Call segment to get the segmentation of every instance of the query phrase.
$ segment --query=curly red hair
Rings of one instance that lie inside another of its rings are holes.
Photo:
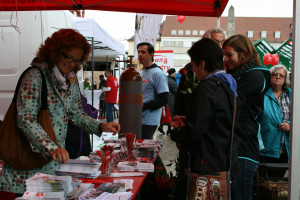
[[[74,48],[79,48],[83,50],[83,55],[81,59],[81,63],[85,63],[91,50],[90,46],[88,42],[84,36],[80,34],[77,30],[71,29],[60,29],[45,40],[45,44],[42,44],[39,49],[36,56],[37,56],[37,62],[47,62],[49,69],[52,69],[55,65],[58,60],[58,59],[64,51],[67,51]],[[73,70],[76,74],[81,68],[81,65],[77,65]]]

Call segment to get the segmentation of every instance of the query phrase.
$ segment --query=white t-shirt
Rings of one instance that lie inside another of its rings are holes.
[[[161,93],[169,92],[168,84],[167,81],[167,77],[163,71],[163,70],[154,63],[150,68],[142,69],[141,74],[143,82],[142,87],[143,99],[143,103],[145,103],[149,101],[154,100],[157,95]],[[145,125],[159,125],[160,123],[161,114],[162,110],[160,107],[159,109],[153,110],[148,109],[143,111],[142,114],[142,124]],[[157,67],[152,68],[153,65],[157,66]]]

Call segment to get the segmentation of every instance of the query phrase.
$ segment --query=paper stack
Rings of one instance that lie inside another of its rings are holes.
[[[64,192],[65,197],[69,192],[73,191],[72,184],[72,180],[71,176],[57,176],[40,173],[37,173],[32,177],[26,180],[26,188],[27,192],[45,193],[54,192]]]
[[[79,197],[79,200],[88,200],[86,199],[92,200],[90,199],[99,200],[105,200],[122,199],[127,200],[131,198],[132,196],[132,192],[127,192],[127,190],[124,183],[103,183],[96,189],[92,189],[88,190]]]
[[[150,172],[154,172],[154,164],[152,163],[146,163],[135,161],[123,161],[125,162],[120,162],[118,163],[118,167],[120,171],[135,171]]]
[[[15,199],[18,200],[64,200],[64,192],[57,192],[43,193],[29,192],[25,192],[23,196]]]
[[[96,162],[92,160],[81,160],[69,159],[71,160],[67,163],[59,163],[56,169],[56,174],[60,176],[67,176],[65,175],[71,176],[76,179],[87,178],[95,178],[99,176],[101,172],[99,170],[100,165],[101,167],[101,163]]]

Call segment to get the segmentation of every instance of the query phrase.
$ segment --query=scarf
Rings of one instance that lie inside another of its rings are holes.
[[[242,76],[248,72],[250,70],[256,66],[258,64],[253,63],[255,62],[250,61],[248,62],[243,64],[238,68],[236,70],[228,71],[229,75],[230,73],[234,79],[237,80]]]
[[[55,80],[56,78],[56,84],[59,90],[64,90],[64,91],[68,90],[69,86],[70,85],[67,85],[66,79],[59,70],[57,66],[56,65],[53,69]]]
[[[70,73],[63,75],[59,70],[57,66],[56,65],[53,69],[53,73],[55,80],[57,86],[60,91],[67,91],[69,88],[70,84],[72,84],[76,76],[74,72],[72,70]]]

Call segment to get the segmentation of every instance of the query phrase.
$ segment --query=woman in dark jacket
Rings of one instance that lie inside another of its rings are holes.
[[[229,38],[224,42],[223,47],[224,60],[227,73],[231,74],[235,79],[237,83],[237,88],[241,109],[239,117],[237,118],[238,134],[241,138],[238,148],[238,155],[241,174],[232,184],[232,198],[238,200],[252,200],[252,192],[253,178],[259,162],[259,141],[261,141],[261,136],[259,131],[260,127],[260,119],[263,112],[264,95],[270,86],[270,71],[262,66],[255,48],[251,42],[246,36],[238,34]]]
[[[193,92],[191,101],[189,102],[192,106],[187,112],[186,116],[181,118],[184,125],[173,129],[171,135],[171,139],[176,142],[181,144],[179,151],[183,157],[181,160],[183,168],[178,172],[183,179],[177,186],[176,190],[178,199],[184,199],[187,185],[186,178],[183,176],[185,169],[190,169],[190,173],[209,174],[229,170],[230,160],[230,149],[232,130],[234,107],[234,101],[236,89],[236,82],[231,75],[225,73],[223,69],[223,55],[221,50],[216,43],[209,39],[202,39],[194,44],[188,52],[191,58],[191,63],[197,78],[200,82]],[[176,127],[176,123],[171,124]]]

